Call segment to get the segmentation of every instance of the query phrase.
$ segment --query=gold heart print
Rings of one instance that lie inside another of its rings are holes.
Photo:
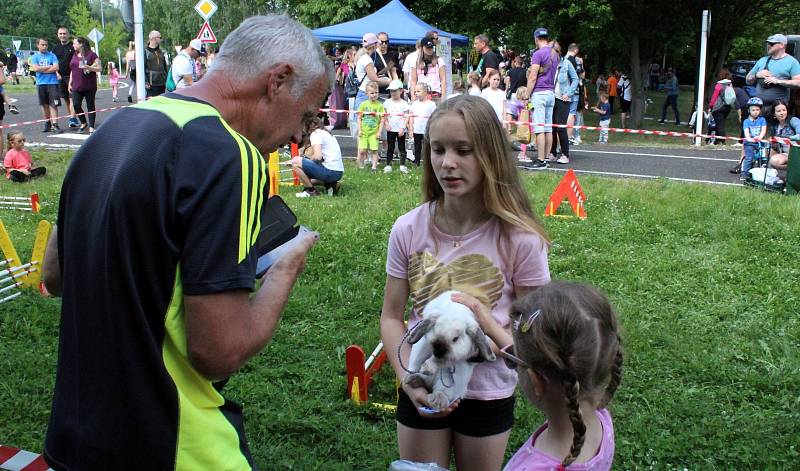
[[[487,257],[479,254],[470,254],[456,258],[448,264],[444,264],[436,259],[433,255],[426,251],[413,254],[409,259],[408,270],[408,276],[411,300],[417,313],[421,313],[426,304],[432,299],[444,292],[450,290],[462,291],[475,297],[483,303],[493,308],[502,295],[504,280],[502,273]]]

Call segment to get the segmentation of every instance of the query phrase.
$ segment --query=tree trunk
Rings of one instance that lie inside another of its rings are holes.
[[[629,128],[640,129],[643,119],[644,107],[644,99],[642,73],[643,68],[640,57],[639,39],[638,34],[631,33],[630,42],[630,73],[629,77],[631,84],[632,99],[631,108],[631,116],[628,125]]]

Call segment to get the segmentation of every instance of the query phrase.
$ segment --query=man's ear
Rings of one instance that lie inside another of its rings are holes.
[[[267,84],[267,88],[266,92],[268,97],[272,98],[276,95],[283,93],[287,93],[291,91],[291,87],[294,81],[294,77],[295,73],[293,65],[288,63],[280,63],[269,68],[266,72]]]

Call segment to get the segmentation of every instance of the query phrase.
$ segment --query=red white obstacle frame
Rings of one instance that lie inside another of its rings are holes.
[[[0,444],[0,469],[10,471],[52,471],[52,470],[41,455]]]
[[[30,211],[37,214],[40,210],[40,202],[38,193],[34,193],[27,197],[0,196],[0,209],[8,209]]]

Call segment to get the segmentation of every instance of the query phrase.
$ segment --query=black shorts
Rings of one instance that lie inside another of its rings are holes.
[[[61,106],[61,102],[62,94],[59,85],[53,84],[48,85],[37,85],[37,90],[40,106],[51,106],[56,107]]]
[[[451,429],[463,435],[474,437],[484,437],[507,432],[513,427],[515,398],[513,395],[507,398],[489,401],[469,399],[462,399],[456,409],[446,417],[429,419],[421,416],[408,396],[400,388],[398,399],[396,420],[403,425],[414,429],[431,430]]]
[[[5,114],[5,107],[3,102],[2,104],[2,98],[0,98],[0,120],[1,122],[4,118]],[[0,129],[0,133],[2,132]]]
[[[620,100],[621,104],[621,112],[624,113],[630,113],[631,105],[631,101],[622,99]]]
[[[67,76],[59,80],[59,87],[60,93],[62,98],[69,100],[71,97],[71,95],[68,88],[69,76]]]

